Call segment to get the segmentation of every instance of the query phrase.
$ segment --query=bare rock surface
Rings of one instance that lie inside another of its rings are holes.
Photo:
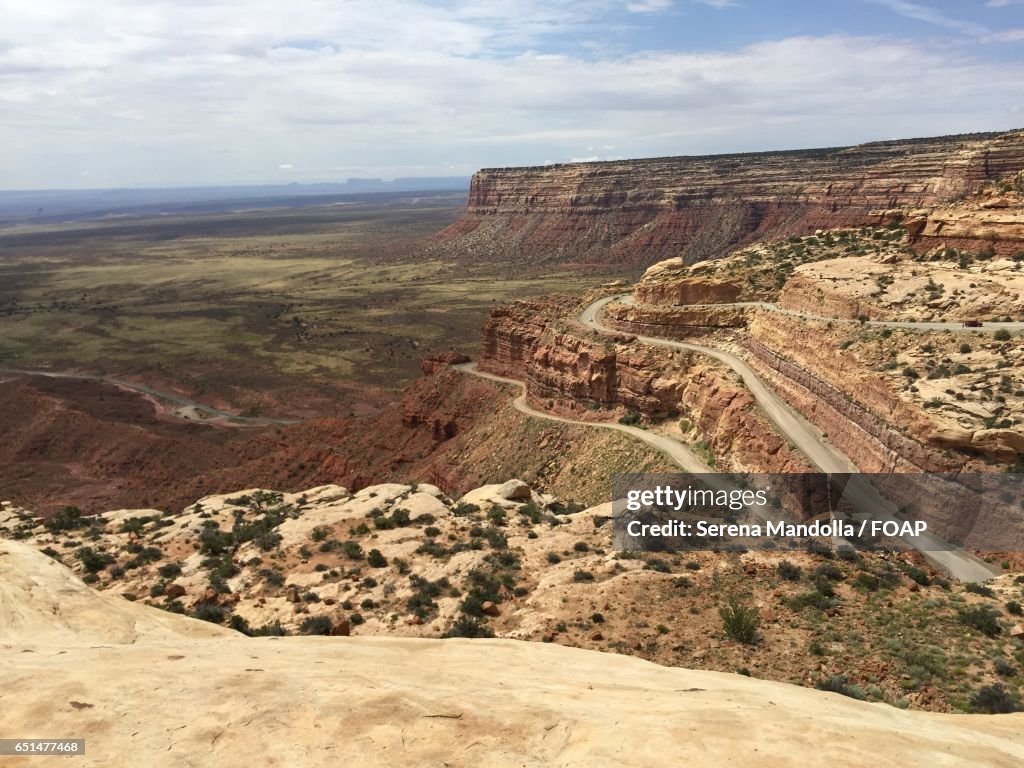
[[[706,765],[792,766],[813,764],[930,766],[946,764],[1014,766],[1024,759],[1024,715],[974,716],[906,712],[788,685],[751,680],[738,675],[665,668],[633,658],[513,640],[420,640],[389,638],[247,638],[200,622],[91,592],[68,571],[21,542],[0,541],[0,616],[4,630],[0,654],[0,687],[5,733],[61,733],[87,739],[84,766],[162,766],[339,765],[566,766],[677,765],[691,760]],[[8,758],[5,765],[33,765],[34,758]]]

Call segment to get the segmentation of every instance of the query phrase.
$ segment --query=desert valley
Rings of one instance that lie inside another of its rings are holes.
[[[486,169],[474,174],[468,195],[396,193],[335,206],[12,224],[0,229],[0,639],[5,729],[87,738],[87,765],[148,765],[335,764],[457,765],[674,764],[679,743],[716,764],[1018,764],[1024,756],[1024,617],[1024,130],[808,150]],[[938,473],[1006,476],[1002,504],[971,521],[941,499],[918,499],[950,551],[898,551],[805,546],[632,553],[612,546],[612,473]]]

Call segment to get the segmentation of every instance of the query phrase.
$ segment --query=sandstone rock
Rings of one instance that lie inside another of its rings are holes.
[[[449,366],[461,364],[471,361],[467,355],[453,351],[447,351],[440,353],[432,354],[423,359],[421,363],[421,370],[426,375],[431,375]]]
[[[289,586],[286,592],[285,598],[288,602],[293,603],[300,603],[301,597],[298,588],[295,586]]]
[[[211,587],[206,589],[202,597],[196,602],[201,603],[217,603],[219,600],[219,595],[217,591]]]
[[[1017,624],[1011,628],[1008,635],[1012,638],[1024,637],[1024,624]]]
[[[173,600],[184,596],[188,593],[185,587],[177,583],[172,583],[167,586],[164,593],[166,598]]]
[[[521,480],[514,479],[505,483],[498,489],[497,494],[502,498],[512,501],[528,501],[531,497],[531,490],[530,486]]]
[[[491,601],[484,601],[481,606],[481,611],[486,615],[492,617],[500,616],[500,610],[498,606]]]
[[[333,625],[330,631],[330,636],[342,636],[346,637],[350,635],[351,624],[348,619],[342,619]]]

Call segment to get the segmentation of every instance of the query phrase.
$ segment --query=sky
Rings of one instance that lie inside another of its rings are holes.
[[[846,145],[865,141],[1024,127],[1024,0],[194,0],[4,0],[0,5],[0,189],[144,187],[337,181],[351,177],[468,176],[479,168],[588,160]]]

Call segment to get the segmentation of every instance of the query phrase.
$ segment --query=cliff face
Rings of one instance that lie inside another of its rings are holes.
[[[648,264],[677,255],[691,262],[719,254],[733,246],[762,239],[832,227],[871,224],[883,209],[930,206],[969,194],[985,182],[1011,175],[1024,167],[1024,130],[1000,134],[981,134],[867,144],[856,147],[698,157],[682,157],[483,170],[474,175],[465,215],[439,235],[441,243],[469,254],[497,252],[529,258]]]
[[[728,368],[698,354],[637,344],[630,335],[599,335],[563,316],[565,302],[534,300],[493,308],[484,329],[480,369],[526,381],[528,397],[533,405],[580,420],[609,418],[608,411],[633,410],[655,420],[682,419],[683,440],[706,442],[712,452],[733,470],[759,472],[801,472],[810,470],[804,459],[794,452],[757,410],[752,396]]]
[[[907,218],[906,223],[912,243],[919,252],[939,245],[974,252],[987,248],[997,255],[1011,256],[1024,251],[1024,171],[1016,174],[1011,182],[1004,181],[1002,185],[990,187],[981,194],[961,203],[943,206],[930,210],[913,211]]]

